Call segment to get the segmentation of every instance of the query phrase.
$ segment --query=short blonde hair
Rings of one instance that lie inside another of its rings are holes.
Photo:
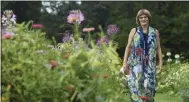
[[[138,11],[136,18],[136,22],[139,26],[140,25],[139,18],[139,16],[144,15],[146,15],[147,16],[149,20],[149,25],[151,22],[152,17],[150,12],[146,9],[142,9]]]

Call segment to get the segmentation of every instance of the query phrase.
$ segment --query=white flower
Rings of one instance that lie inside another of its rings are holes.
[[[179,54],[176,54],[175,57],[177,59],[181,58],[180,57]]]
[[[176,60],[175,62],[176,64],[181,62],[179,61],[181,60]]]
[[[167,56],[171,56],[171,52],[167,52],[166,56],[167,54]]]
[[[173,60],[170,58],[168,58],[167,62],[171,62]]]

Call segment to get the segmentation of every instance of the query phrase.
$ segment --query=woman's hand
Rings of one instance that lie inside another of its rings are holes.
[[[162,71],[163,70],[162,65],[159,65],[158,68],[157,72],[159,75]]]
[[[125,73],[129,74],[129,66],[130,65],[126,64],[122,66],[120,70],[121,75],[122,74],[126,74]]]

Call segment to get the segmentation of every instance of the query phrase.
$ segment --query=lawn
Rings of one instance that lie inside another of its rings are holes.
[[[182,99],[180,97],[176,97],[170,96],[164,94],[156,93],[155,100],[155,102],[182,102]]]

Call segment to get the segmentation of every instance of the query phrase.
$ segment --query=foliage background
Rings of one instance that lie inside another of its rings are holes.
[[[117,51],[122,58],[124,53],[124,52],[130,30],[131,28],[139,26],[135,22],[136,13],[137,13],[139,9],[146,8],[151,12],[152,16],[152,21],[151,26],[157,28],[160,32],[162,49],[164,53],[168,51],[172,52],[174,54],[176,53],[183,54],[187,59],[189,55],[189,33],[189,2],[185,1],[126,1],[83,1],[81,5],[79,5],[73,1],[69,1],[69,3],[65,3],[65,1],[53,1],[49,2],[49,5],[42,5],[42,1],[1,1],[1,10],[10,9],[14,11],[17,16],[17,22],[20,23],[26,21],[32,20],[36,23],[41,23],[45,25],[45,29],[43,29],[47,32],[47,36],[50,40],[53,36],[56,38],[57,42],[61,42],[61,38],[62,34],[67,30],[71,30],[71,26],[67,23],[66,19],[70,10],[75,9],[80,9],[84,13],[85,19],[82,23],[80,29],[86,27],[90,27],[92,26],[96,28],[96,32],[98,32],[98,25],[101,25],[105,31],[108,24],[116,24],[119,26],[120,30],[117,41],[119,44],[119,48]],[[53,12],[49,13],[47,12],[46,8],[51,8]]]

